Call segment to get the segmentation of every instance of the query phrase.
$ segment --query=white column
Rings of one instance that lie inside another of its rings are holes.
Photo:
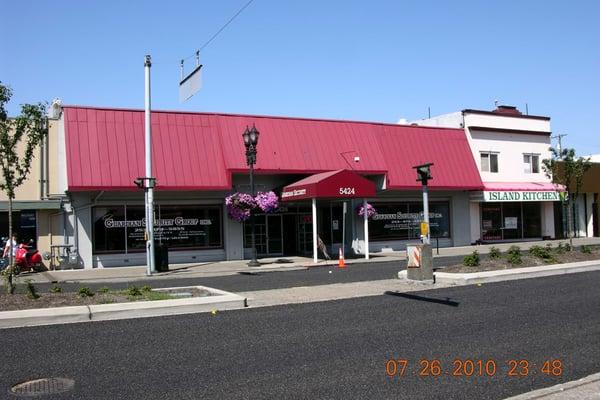
[[[369,259],[370,258],[369,253],[369,238],[368,223],[367,206],[367,202],[365,198],[363,201],[364,217],[363,215],[364,221],[364,245],[365,259]]]
[[[313,242],[313,262],[316,263],[318,262],[317,243],[318,245],[317,232],[317,215],[316,198],[312,198],[312,220]]]

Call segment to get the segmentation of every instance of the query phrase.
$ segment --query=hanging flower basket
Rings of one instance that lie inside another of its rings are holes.
[[[243,193],[237,193],[237,192],[225,198],[225,202],[227,209],[229,217],[239,222],[242,222],[246,220],[250,217],[252,209],[256,208],[257,204],[255,199],[251,195]]]
[[[376,209],[370,204],[368,202],[366,208],[367,218],[370,219],[377,213]],[[357,212],[359,216],[363,217],[365,213],[365,209],[364,205],[360,204],[356,209]]]
[[[258,208],[265,213],[274,213],[278,208],[278,197],[274,192],[271,191],[267,192],[258,192],[257,196],[253,198],[250,194],[242,193],[237,192],[225,198],[225,202],[229,217],[239,222],[243,222],[250,218],[252,211]]]
[[[258,206],[263,212],[268,213],[272,213],[276,211],[278,207],[278,196],[272,191],[267,192],[258,192],[257,196],[256,196],[255,200]]]

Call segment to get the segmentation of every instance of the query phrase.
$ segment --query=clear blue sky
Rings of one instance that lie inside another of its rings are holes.
[[[492,1],[398,1],[256,0],[202,52],[204,88],[184,105],[178,102],[179,59],[190,55],[212,36],[247,0],[195,1],[0,1],[3,25],[0,52],[0,80],[16,92],[8,110],[15,115],[19,103],[60,98],[67,104],[143,108],[143,55],[153,55],[153,108],[160,109],[206,111],[396,122],[401,118],[411,120],[425,117],[429,106],[433,115],[469,108],[493,109],[495,100],[524,109],[527,102],[530,114],[551,116],[554,133],[566,133],[565,145],[576,148],[579,154],[600,153],[600,131],[598,121],[600,110],[600,1],[516,0]]]

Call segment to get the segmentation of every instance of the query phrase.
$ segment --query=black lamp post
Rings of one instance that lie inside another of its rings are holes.
[[[252,198],[255,196],[254,182],[253,171],[255,162],[256,164],[257,145],[259,136],[259,132],[254,125],[251,129],[247,126],[243,134],[242,135],[246,149],[246,160],[250,170],[249,177],[250,175],[250,185]],[[255,229],[254,212],[250,214],[251,229],[252,258],[248,263],[248,267],[257,267],[261,265],[257,260],[257,256],[255,238]]]

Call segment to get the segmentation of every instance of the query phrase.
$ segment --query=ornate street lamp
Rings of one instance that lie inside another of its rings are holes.
[[[250,180],[251,197],[255,197],[254,180],[253,176],[254,164],[256,163],[257,145],[259,136],[259,132],[254,125],[250,130],[248,125],[242,135],[246,149],[246,160],[250,170],[249,174]],[[257,256],[255,238],[255,226],[254,213],[251,213],[250,219],[251,225],[251,235],[252,257],[248,264],[249,267],[257,267],[261,265],[257,260]]]

